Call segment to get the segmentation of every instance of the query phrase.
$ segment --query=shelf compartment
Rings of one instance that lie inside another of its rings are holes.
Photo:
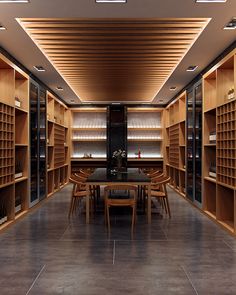
[[[151,129],[155,129],[156,127],[158,131],[162,126],[162,112],[158,111],[154,112],[132,112],[128,111],[127,120],[128,131],[130,129],[136,129],[138,132],[141,128],[142,129],[146,130],[146,128]]]
[[[55,169],[54,172],[54,191],[58,190],[60,187],[60,169],[58,168],[59,169]]]
[[[137,158],[139,150],[140,150],[141,154],[141,158],[162,158],[162,143],[161,141],[157,141],[154,143],[155,142],[142,141],[136,142],[138,141],[128,141],[128,158]]]
[[[4,63],[1,59],[0,64],[0,94],[1,102],[4,103],[14,106],[15,104],[15,86],[14,88],[15,82],[15,74],[14,69],[13,69],[6,63]]]
[[[29,189],[28,184],[28,179],[27,179],[22,180],[22,181],[15,184],[15,212],[18,213],[19,213],[28,209],[28,193]]]
[[[6,222],[13,220],[15,216],[15,204],[14,199],[15,201],[14,190],[14,185],[9,185],[5,187],[0,189],[0,225],[1,225]]]
[[[235,227],[234,222],[235,222],[234,217],[234,210],[235,206],[234,201],[234,190],[221,185],[217,185],[217,220],[229,230],[233,232],[235,231]]]
[[[216,140],[216,109],[213,109],[209,111],[204,113],[204,134],[203,141],[204,145],[215,144]],[[213,139],[213,134],[215,134],[215,142]]]
[[[186,92],[184,92],[179,98],[179,121],[182,122],[186,120]]]
[[[216,169],[216,147],[214,146],[205,146],[204,149],[204,160],[203,173],[203,177],[210,177],[214,179],[216,179],[216,177],[214,178],[213,176]]]
[[[23,144],[28,145],[28,123],[29,125],[28,118],[28,113],[23,112],[17,109],[15,109],[15,144]]]
[[[29,80],[25,76],[20,73],[16,71],[15,74],[15,106],[22,110],[27,111],[29,110],[29,103],[28,99],[29,93]],[[20,107],[19,105],[20,103]]]
[[[52,170],[53,171],[48,171],[47,176],[48,174],[48,195],[51,195],[54,191],[54,171]]]
[[[186,192],[185,177],[185,172],[180,170],[179,170],[179,190],[181,194],[185,196]]]
[[[215,183],[210,180],[209,182],[208,178],[204,178],[204,211],[209,215],[214,218],[216,218],[216,183]]]
[[[28,175],[28,147],[26,146],[16,146],[15,153],[15,179],[22,177],[27,177]]]
[[[206,112],[210,110],[215,109],[217,105],[216,98],[217,100],[216,85],[216,71],[211,72],[211,73],[204,77],[203,82],[203,94],[204,92],[203,98],[203,108],[204,112]]]
[[[221,65],[217,70],[217,105],[220,106],[224,104],[229,101],[228,97],[228,93],[231,88],[235,86],[234,81],[234,56],[232,56]]]

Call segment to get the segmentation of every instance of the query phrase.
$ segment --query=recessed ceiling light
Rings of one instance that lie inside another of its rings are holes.
[[[34,66],[35,69],[40,72],[44,72],[46,70],[41,66]]]
[[[6,30],[6,28],[4,26],[0,25],[0,30]]]
[[[112,105],[120,105],[122,103],[117,102],[113,102]]]
[[[160,99],[159,102],[163,102],[163,99]]]
[[[61,86],[57,86],[56,89],[59,91],[63,91],[63,88]]]
[[[126,0],[95,0],[97,4],[98,3],[125,3],[128,1]]]
[[[224,3],[228,0],[195,0],[196,3]]]
[[[233,17],[231,21],[227,24],[226,25],[224,28],[226,30],[232,30],[236,29],[236,17]]]
[[[173,86],[168,89],[171,91],[175,91],[177,87],[175,86]]]
[[[191,72],[195,71],[198,67],[199,66],[194,65],[196,66],[189,66],[186,71]]]
[[[29,0],[0,0],[0,3],[29,3]]]

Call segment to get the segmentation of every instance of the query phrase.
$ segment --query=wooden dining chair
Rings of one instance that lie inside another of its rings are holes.
[[[69,180],[73,185],[73,187],[71,197],[71,201],[68,216],[69,220],[71,216],[71,215],[75,214],[75,213],[81,204],[82,199],[86,197],[87,195],[87,193],[85,189],[84,188],[84,183],[80,181],[73,175],[71,175],[69,179]]]
[[[153,197],[159,200],[162,206],[162,208],[164,208],[167,215],[168,213],[170,219],[171,217],[171,213],[168,199],[168,195],[166,187],[166,184],[169,183],[170,179],[170,177],[169,176],[165,176],[161,178],[157,181],[158,185],[158,191],[156,188],[155,190],[151,189],[151,197]]]
[[[137,186],[133,185],[132,185],[113,184],[115,185],[110,185],[105,187],[104,189],[105,205],[105,221],[108,226],[108,230],[110,233],[110,210],[109,212],[110,207],[131,207],[132,209],[132,220],[131,227],[132,233],[134,228],[134,224],[136,220],[136,210],[137,190]],[[124,198],[124,197],[117,195],[119,196],[112,197],[111,194],[112,191],[116,191],[120,192],[123,191],[127,191],[129,196],[128,198]]]

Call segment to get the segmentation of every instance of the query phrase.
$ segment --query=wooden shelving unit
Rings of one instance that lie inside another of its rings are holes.
[[[67,183],[68,183],[70,167],[70,155],[69,128],[70,112],[67,107],[54,96],[49,92],[47,92],[47,195],[50,196],[61,188]]]
[[[0,229],[5,226],[14,221],[17,215],[26,212],[29,206],[29,121],[29,77],[9,60],[0,54]]]
[[[183,92],[174,102],[165,109],[165,150],[164,154],[165,164],[165,170],[167,174],[171,177],[170,186],[180,194],[185,197],[186,186],[185,183],[185,172],[186,134],[186,92]]]
[[[148,159],[152,158],[154,161],[163,158],[163,109],[153,108],[143,108],[128,108],[127,111],[128,139],[127,137],[128,145],[128,160],[138,158],[138,154],[140,150],[141,159]]]
[[[235,89],[236,83],[236,50],[234,50],[223,59],[212,69],[204,75],[203,80],[203,171],[203,194],[204,198],[203,209],[210,217],[230,231],[236,233],[236,222],[234,217],[236,213],[236,206],[235,202],[236,192],[236,99],[232,89]]]
[[[71,160],[73,161],[86,159],[89,160],[89,157],[95,160],[103,159],[106,160],[106,152],[107,130],[106,115],[107,108],[85,108],[71,109],[71,117],[72,121],[71,134],[71,145],[72,149],[71,156]]]

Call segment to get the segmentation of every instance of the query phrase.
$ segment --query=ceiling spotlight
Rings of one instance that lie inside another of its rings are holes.
[[[41,66],[34,66],[35,69],[39,72],[45,72],[45,69]]]
[[[162,99],[160,99],[159,102],[161,103],[165,100]]]
[[[95,0],[96,3],[127,3],[127,0]]]
[[[173,86],[168,89],[171,91],[175,91],[177,87],[175,86]]]
[[[186,71],[191,72],[195,71],[198,67],[199,66],[194,65],[196,66],[189,66]]]
[[[199,3],[224,3],[228,0],[197,0],[194,2]]]
[[[59,91],[63,91],[63,88],[61,86],[57,86],[56,89]]]
[[[29,3],[29,0],[0,0],[0,3]]]
[[[226,30],[232,30],[236,29],[236,17],[233,17],[231,21],[227,24],[226,25],[224,28]]]
[[[6,28],[4,26],[0,25],[0,30],[6,30]]]
[[[118,102],[113,102],[112,105],[120,105],[122,103]]]

